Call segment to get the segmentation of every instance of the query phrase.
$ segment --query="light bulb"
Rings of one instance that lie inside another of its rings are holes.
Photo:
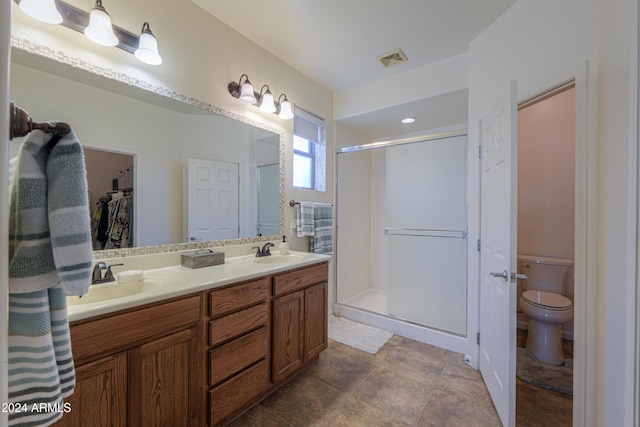
[[[96,0],[95,5],[90,14],[90,24],[85,28],[84,33],[89,39],[98,44],[105,46],[116,46],[118,43],[118,39],[113,32],[113,30],[110,17],[102,5],[102,0]]]
[[[241,87],[241,93],[239,97],[239,101],[246,104],[253,104],[257,102],[257,100],[254,94],[254,90],[252,85],[247,78]]]
[[[60,24],[63,20],[62,16],[57,9],[54,0],[22,0],[19,5],[20,9],[29,16],[42,22],[53,24]]]
[[[280,104],[280,110],[279,117],[283,119],[288,119],[286,120],[293,118],[294,115],[292,111],[291,105],[287,98],[285,96],[285,100]]]
[[[260,107],[261,110],[268,113],[272,113],[276,111],[276,108],[273,96],[269,90],[268,87],[266,92],[262,97],[262,101]]]
[[[148,23],[144,22],[139,40],[139,44],[137,49],[135,50],[134,55],[141,61],[147,64],[154,65],[158,65],[162,63],[162,59],[158,51],[157,40],[151,31]]]

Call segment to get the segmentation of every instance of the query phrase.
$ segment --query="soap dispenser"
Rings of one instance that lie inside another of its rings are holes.
[[[278,250],[279,248],[279,254],[282,255],[287,255],[289,252],[289,244],[290,243],[286,242],[286,236],[283,235],[282,237],[282,241],[279,245]]]

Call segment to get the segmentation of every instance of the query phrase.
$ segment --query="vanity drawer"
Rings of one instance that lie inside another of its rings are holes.
[[[274,296],[277,296],[295,291],[317,283],[323,282],[328,280],[328,264],[324,263],[319,265],[303,268],[279,275],[274,277]]]
[[[74,360],[77,364],[81,364],[88,357],[94,358],[103,354],[108,354],[127,349],[134,345],[138,345],[146,339],[163,335],[182,329],[192,324],[197,324],[200,319],[200,295],[189,297],[128,312],[94,320],[73,322],[70,329]],[[96,352],[96,348],[100,349],[99,355]]]
[[[214,349],[209,352],[209,377],[210,385],[214,385],[236,374],[254,363],[266,358],[268,354],[268,336],[266,326],[262,328]]]
[[[266,302],[255,306],[220,318],[209,321],[209,345],[214,346],[244,334],[267,324],[268,316],[268,306]]]
[[[251,403],[253,399],[266,390],[269,386],[269,372],[267,360],[263,360],[242,373],[236,376],[209,391],[209,398],[210,424],[215,425],[245,408]]]
[[[262,279],[210,292],[209,297],[209,315],[213,317],[219,317],[228,313],[262,302],[266,302],[268,297],[268,278],[262,278]]]

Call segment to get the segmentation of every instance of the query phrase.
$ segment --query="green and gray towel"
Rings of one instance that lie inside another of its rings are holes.
[[[66,301],[66,295],[84,295],[91,283],[92,248],[87,186],[83,151],[73,132],[50,147],[51,135],[35,130],[25,138],[18,156],[10,161],[9,174],[10,195],[9,254],[9,361],[8,365],[9,383],[9,419],[9,426],[49,426],[72,408],[65,406],[63,399],[71,395],[75,386],[75,373],[72,355]]]
[[[300,237],[310,236],[310,252],[324,254],[333,254],[333,236],[332,205],[328,203],[308,202],[299,202],[297,209],[297,236]]]
[[[51,148],[47,145],[52,136],[39,131],[32,131],[22,144],[18,156],[10,161],[9,172],[10,197],[9,252],[9,293],[23,293],[46,289],[60,282],[67,295],[82,295],[87,292],[91,282],[92,245],[86,174],[83,151],[73,132],[60,140]]]

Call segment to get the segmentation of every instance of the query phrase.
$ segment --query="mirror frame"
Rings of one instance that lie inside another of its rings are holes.
[[[279,135],[279,150],[280,180],[279,184],[280,224],[280,235],[253,237],[214,241],[173,243],[162,245],[137,247],[122,249],[110,249],[93,252],[93,260],[171,252],[204,248],[228,246],[279,240],[284,230],[284,220],[285,154],[284,150],[285,138],[285,131],[281,128],[249,118],[240,114],[217,107],[211,104],[145,81],[111,69],[94,64],[82,59],[11,34],[11,48],[20,50],[26,53],[38,56],[85,71],[98,77],[122,83],[151,93],[196,107]]]

